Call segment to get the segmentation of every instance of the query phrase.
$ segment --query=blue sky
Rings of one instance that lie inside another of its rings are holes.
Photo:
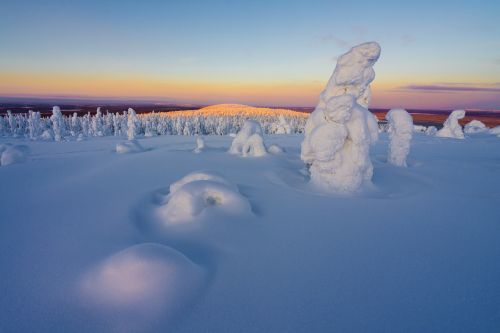
[[[0,79],[0,95],[25,94],[116,95],[116,91],[103,85],[94,93],[90,87],[74,84],[74,91],[60,88],[67,83],[94,76],[94,81],[106,78],[123,87],[124,95],[165,97],[177,100],[189,100],[189,82],[195,86],[193,99],[211,96],[210,102],[245,101],[249,98],[258,104],[261,85],[277,91],[276,101],[271,94],[262,97],[262,104],[286,104],[287,88],[292,85],[303,87],[303,95],[292,100],[314,105],[317,94],[333,70],[336,57],[357,43],[374,40],[382,45],[382,55],[376,67],[375,96],[382,104],[397,101],[413,104],[415,100],[397,92],[401,87],[458,84],[468,87],[500,88],[500,32],[498,26],[500,2],[415,1],[411,3],[386,1],[144,1],[4,1],[0,5],[3,18],[0,22],[0,72],[6,79]],[[500,98],[484,91],[471,90],[469,101],[483,107],[500,107]],[[409,93],[425,95],[425,91],[407,89]],[[218,89],[208,89],[205,94],[202,87],[216,85]],[[435,92],[427,92],[427,98],[435,98]],[[230,93],[224,93],[224,87],[233,87]]]

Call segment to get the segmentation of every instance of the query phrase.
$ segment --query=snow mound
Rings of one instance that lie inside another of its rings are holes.
[[[199,221],[220,215],[229,216],[236,216],[247,215],[251,213],[251,207],[247,199],[239,193],[236,187],[218,175],[203,172],[201,173],[193,173],[171,185],[169,194],[166,199],[166,203],[159,208],[159,217],[168,224],[172,224]]]
[[[378,59],[380,54],[380,46],[374,42],[357,45],[339,58],[335,69],[320,97],[318,104],[306,123],[304,140],[301,146],[301,158],[309,168],[311,176],[311,183],[317,187],[330,192],[354,192],[366,181],[370,181],[373,173],[373,167],[369,158],[369,146],[378,140],[378,125],[376,117],[367,109],[371,95],[369,85],[376,76],[372,67]]]
[[[204,285],[205,277],[204,270],[177,251],[167,246],[149,243],[132,246],[113,255],[89,270],[79,282],[79,291],[82,298],[92,309],[103,313],[107,320],[130,321],[135,325],[147,324],[151,320],[164,319],[173,315],[193,301]],[[128,318],[133,313],[133,318]]]
[[[489,133],[495,135],[500,135],[500,126],[496,126],[496,127],[489,129]]]
[[[202,136],[196,136],[196,148],[194,149],[194,153],[201,153],[205,148],[205,142]]]
[[[485,124],[480,121],[476,120],[472,120],[471,122],[467,123],[464,127],[464,132],[468,134],[471,134],[483,132],[487,131],[488,129]]]
[[[21,163],[25,162],[29,153],[29,147],[24,145],[17,145],[13,146],[9,145],[0,145],[0,166],[6,166],[12,164]]]
[[[464,134],[461,126],[457,120],[465,118],[465,110],[454,110],[449,116],[444,123],[443,128],[439,130],[436,134],[437,137],[442,137],[460,139],[464,139]]]
[[[389,147],[388,160],[392,165],[407,167],[406,160],[409,153],[411,140],[413,131],[414,131],[413,120],[410,114],[405,109],[391,109],[386,115],[389,125],[388,131],[390,140]]]
[[[435,126],[431,126],[427,127],[427,128],[425,132],[426,135],[431,136],[435,136],[438,130],[437,129]]]
[[[53,140],[53,136],[50,130],[44,130],[40,137],[42,140],[49,141]]]
[[[229,150],[229,153],[233,154],[237,154],[246,157],[257,157],[266,155],[266,149],[264,145],[262,134],[262,129],[259,123],[251,120],[246,120],[241,129],[236,136],[233,141]]]
[[[218,174],[214,172],[201,171],[197,171],[188,174],[179,180],[171,184],[169,188],[171,194],[175,192],[179,189],[186,184],[197,181],[204,180],[216,182],[220,183],[229,187],[236,191],[237,191],[237,187],[233,184]]]
[[[131,140],[129,141],[121,142],[116,145],[116,152],[120,154],[130,153],[134,153],[143,152],[144,148],[141,146],[137,140]]]
[[[284,153],[284,149],[278,145],[274,144],[270,146],[269,145],[268,151],[271,155],[272,154],[276,155]]]

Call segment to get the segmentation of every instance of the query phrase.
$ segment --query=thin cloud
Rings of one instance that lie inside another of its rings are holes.
[[[445,85],[437,84],[431,84],[427,85],[409,85],[400,87],[400,89],[407,90],[419,91],[430,92],[489,92],[500,93],[500,87],[497,85],[480,86],[457,84],[449,84]]]

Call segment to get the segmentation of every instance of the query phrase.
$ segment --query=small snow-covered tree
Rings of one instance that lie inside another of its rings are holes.
[[[251,120],[246,120],[243,126],[234,139],[229,150],[229,153],[234,154],[238,154],[244,157],[251,156],[257,157],[266,155],[266,148],[265,148],[262,136],[263,132],[261,127],[259,123]]]
[[[104,135],[103,124],[103,120],[102,116],[101,107],[98,107],[97,110],[96,114],[93,118],[92,116],[92,132],[93,136],[102,136]]]
[[[11,136],[16,137],[17,137],[17,121],[15,117],[10,110],[7,111],[8,117],[8,122]]]
[[[205,142],[203,138],[203,137],[196,135],[196,148],[194,150],[195,153],[199,153],[203,151],[205,148]]]
[[[400,166],[407,167],[406,160],[410,150],[410,143],[413,132],[413,120],[410,114],[405,109],[391,109],[386,115],[389,125],[388,131],[390,139],[388,155],[388,162],[396,166]]]
[[[64,132],[64,120],[59,106],[54,106],[52,112],[52,116],[50,117],[52,124],[52,128],[54,135],[54,140],[57,141],[61,141],[65,133]]]
[[[436,134],[437,137],[443,137],[459,139],[465,139],[464,134],[461,126],[459,123],[459,119],[463,119],[465,116],[465,110],[455,110],[448,117],[443,125],[443,128],[439,130]]]
[[[128,140],[134,140],[137,133],[137,126],[139,121],[134,109],[130,108],[128,110],[127,130],[127,134]]]

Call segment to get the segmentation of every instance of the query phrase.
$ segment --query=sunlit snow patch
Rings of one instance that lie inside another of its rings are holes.
[[[157,244],[147,243],[130,247],[111,256],[91,269],[84,276],[79,284],[80,295],[85,304],[109,321],[115,321],[122,326],[134,325],[138,329],[152,321],[167,320],[191,303],[202,290],[205,279],[205,274],[204,270],[177,251],[169,247]]]

